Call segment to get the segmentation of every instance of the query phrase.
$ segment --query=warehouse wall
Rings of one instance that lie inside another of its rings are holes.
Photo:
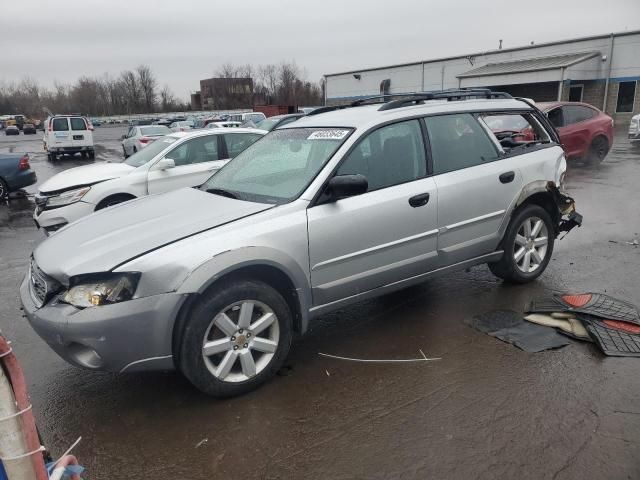
[[[611,80],[607,105],[608,113],[614,114],[617,95],[617,82],[623,80],[640,79],[640,32],[615,34],[613,59],[609,54],[611,38],[607,36],[513,49],[497,50],[469,55],[388,67],[361,70],[326,76],[327,105],[345,103],[355,99],[379,94],[381,81],[391,79],[390,93],[404,93],[457,88],[461,83],[457,76],[475,68],[491,63],[534,58],[560,54],[597,51],[602,55],[569,68],[565,72],[564,81],[568,84],[575,81],[600,80],[601,86],[592,85],[583,92],[596,107],[602,108],[604,89],[604,81],[611,66]],[[507,76],[500,78],[479,80],[474,84],[466,81],[464,86],[500,86],[500,89],[513,88],[515,84],[546,84],[533,87],[524,92],[517,89],[524,96],[533,98],[537,96],[546,100],[557,100],[557,82],[555,89],[555,96],[551,97],[548,81],[560,81],[560,71],[536,72]],[[640,92],[637,93],[635,113],[639,112]],[[602,94],[599,101],[596,97],[598,91]],[[620,114],[616,116],[626,117],[631,115]],[[568,91],[562,96],[568,98]]]

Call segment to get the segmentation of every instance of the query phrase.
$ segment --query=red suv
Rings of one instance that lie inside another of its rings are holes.
[[[589,104],[576,102],[550,102],[548,103],[536,103],[537,107],[545,113],[558,132],[566,155],[568,159],[579,159],[594,163],[600,163],[605,158],[613,143],[613,118]]]

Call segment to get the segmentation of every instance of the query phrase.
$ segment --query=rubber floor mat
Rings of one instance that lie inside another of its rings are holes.
[[[599,293],[584,293],[580,294],[574,294],[554,295],[549,298],[532,301],[526,312],[549,312],[568,311],[585,313],[591,315],[610,320],[615,320],[633,323],[640,325],[640,313],[635,305],[625,301],[617,299],[608,295]]]
[[[506,342],[510,343],[527,352],[538,352],[546,350],[560,348],[570,343],[566,336],[559,334],[555,329],[525,321],[521,313],[507,310],[499,310],[474,316],[463,321],[468,325],[482,332]]]
[[[630,333],[621,327],[617,321],[603,321],[595,317],[583,314],[579,314],[578,316],[589,333],[599,347],[607,356],[640,357],[640,334],[636,334]]]

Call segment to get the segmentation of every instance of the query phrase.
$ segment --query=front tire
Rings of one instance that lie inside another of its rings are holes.
[[[5,181],[1,178],[0,179],[0,201],[4,201],[8,199],[9,192],[8,187]]]
[[[488,265],[493,274],[507,282],[521,284],[533,281],[543,273],[549,263],[553,250],[555,237],[553,222],[548,212],[543,208],[537,205],[530,204],[516,211],[507,228],[501,246],[504,251],[503,257],[497,262],[493,262]]]
[[[226,397],[238,395],[253,390],[273,376],[283,364],[289,351],[292,338],[292,314],[284,298],[274,289],[263,282],[247,280],[233,282],[204,296],[196,303],[187,320],[183,325],[177,355],[179,369],[196,388],[209,395],[217,397]]]

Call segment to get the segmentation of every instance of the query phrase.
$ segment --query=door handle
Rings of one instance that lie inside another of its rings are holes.
[[[411,197],[408,201],[411,207],[415,207],[414,208],[426,205],[429,201],[430,195],[429,193],[424,193]]]
[[[511,171],[503,173],[499,176],[499,178],[500,182],[504,184],[509,183],[513,181],[515,177],[515,172]]]

